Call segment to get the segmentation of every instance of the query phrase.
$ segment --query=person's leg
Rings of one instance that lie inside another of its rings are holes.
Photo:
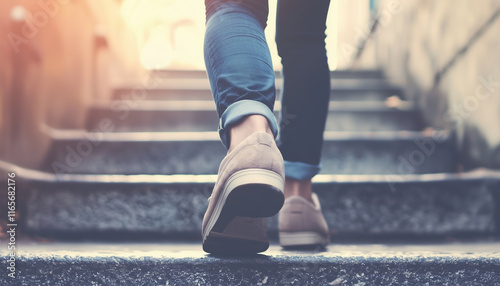
[[[274,139],[277,133],[277,124],[272,111],[275,99],[274,74],[271,58],[264,34],[268,11],[267,0],[242,1],[238,0],[206,0],[207,18],[205,41],[205,60],[212,91],[220,119],[219,132],[222,141],[228,149],[228,153],[221,163],[218,175],[203,222],[202,229],[203,249],[209,253],[260,252],[266,250],[269,245],[267,238],[264,218],[276,214],[284,203],[284,164],[283,159]]]
[[[207,17],[204,52],[207,71],[220,120],[219,133],[223,144],[230,150],[254,130],[267,131],[276,136],[278,131],[276,120],[272,112],[275,100],[275,79],[270,52],[264,34],[268,13],[268,0],[243,1],[227,0],[205,0]],[[264,117],[267,121],[262,122]]]
[[[278,0],[278,7],[276,40],[279,54],[282,58],[284,82],[281,101],[282,105],[279,140],[278,144],[285,160],[286,183],[285,192],[286,197],[299,195],[312,202],[311,193],[311,178],[319,172],[321,151],[330,94],[330,73],[327,61],[325,42],[326,19],[330,0]]]
[[[323,136],[330,96],[330,73],[327,61],[325,42],[326,19],[330,0],[278,0],[278,7],[276,40],[279,54],[282,58],[284,82],[281,101],[282,105],[279,140],[279,147],[285,160],[285,194],[286,200],[279,218],[280,243],[283,247],[311,245],[327,246],[329,233],[327,224],[322,214],[318,199],[312,192],[311,179],[320,171],[320,161]]]

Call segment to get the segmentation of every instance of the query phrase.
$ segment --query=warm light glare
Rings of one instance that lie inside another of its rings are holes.
[[[153,1],[131,0],[125,0],[122,7],[122,14],[126,21],[137,36],[141,62],[143,66],[149,69],[169,68],[174,69],[204,69],[203,48],[203,42],[205,27],[205,11],[204,2],[199,0],[159,0]],[[331,2],[327,26],[327,47],[329,58],[330,69],[335,69],[337,65],[336,55],[337,45],[337,0]],[[276,70],[281,70],[281,64],[274,41],[276,28],[275,17],[276,17],[277,1],[271,0],[269,4],[269,19],[266,31],[266,37],[270,48],[274,66]]]

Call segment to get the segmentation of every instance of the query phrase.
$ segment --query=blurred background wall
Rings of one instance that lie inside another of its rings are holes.
[[[139,42],[141,63],[147,68],[156,69],[162,68],[177,69],[191,69],[204,70],[203,45],[205,29],[205,10],[204,1],[196,0],[124,0],[122,5],[121,12],[125,20],[130,26],[136,35]],[[331,0],[327,23],[327,32],[326,46],[329,53],[329,64],[331,69],[336,69],[338,64],[341,68],[346,66],[350,58],[343,55],[340,59],[337,55],[337,43],[338,39],[351,42],[355,40],[351,31],[341,30],[342,34],[337,34],[339,24],[344,27],[353,26],[360,28],[369,27],[369,0],[346,1],[342,0]],[[278,55],[275,40],[277,0],[269,0],[269,15],[265,32],[267,40],[271,53],[275,70],[281,70],[281,60]],[[348,13],[337,13],[342,10]]]
[[[20,0],[0,2],[0,32],[8,40],[0,42],[0,158],[27,167],[36,167],[49,145],[48,139],[41,130],[43,125],[66,129],[82,128],[87,104],[96,99],[107,99],[112,87],[126,84],[144,76],[144,68],[203,69],[204,4],[198,0],[106,0],[102,1],[80,0]],[[423,112],[427,124],[432,128],[451,130],[457,134],[462,160],[466,168],[483,167],[500,167],[500,56],[500,37],[499,0],[484,0],[480,4],[467,0],[445,0],[441,1],[421,0],[332,0],[327,25],[327,47],[331,69],[367,68],[384,70],[393,83],[405,87],[407,98],[416,101]],[[276,52],[274,41],[276,0],[271,0],[267,33],[275,68],[280,70],[280,60]],[[376,18],[378,25],[371,25]]]
[[[360,59],[354,66],[361,67],[381,67],[392,81],[405,87],[407,97],[417,102],[422,110],[428,124],[434,128],[452,130],[456,132],[462,161],[466,168],[485,167],[500,168],[500,52],[500,1],[496,0],[473,1],[463,0],[443,1],[421,0],[375,0],[377,15],[380,19],[376,32],[369,36],[366,46]]]
[[[87,0],[38,0],[0,1],[0,33],[5,40],[0,41],[0,107],[1,111],[0,130],[1,137],[0,158],[22,166],[36,168],[44,156],[50,142],[43,130],[45,125],[63,129],[77,129],[83,127],[86,105],[95,98],[103,98],[110,95],[109,89],[113,79],[137,78],[141,72],[138,56],[136,41],[125,24],[119,12],[120,1],[114,0],[93,1]]]

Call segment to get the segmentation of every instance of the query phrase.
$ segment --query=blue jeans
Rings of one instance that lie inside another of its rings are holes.
[[[278,0],[278,7],[276,40],[279,54],[282,59],[284,84],[282,90],[281,102],[282,106],[279,132],[273,109],[276,94],[274,72],[270,52],[264,35],[268,14],[268,0],[205,0],[207,17],[204,52],[207,71],[220,120],[219,133],[224,146],[229,147],[228,129],[249,115],[257,114],[266,117],[285,160],[285,172],[287,177],[301,180],[313,178],[319,172],[322,143],[330,95],[330,76],[325,47],[326,18],[330,0]]]

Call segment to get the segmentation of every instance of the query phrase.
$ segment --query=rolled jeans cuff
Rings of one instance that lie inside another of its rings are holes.
[[[229,131],[230,127],[240,121],[245,117],[249,115],[261,115],[265,117],[268,121],[272,132],[276,140],[278,133],[278,128],[277,121],[273,113],[267,105],[258,101],[252,100],[241,100],[232,104],[225,110],[220,119],[218,132],[222,142],[228,150],[230,145]]]
[[[285,172],[285,176],[296,180],[307,180],[312,179],[315,175],[319,173],[320,169],[320,165],[313,165],[305,163],[300,162],[296,162],[284,161]]]

